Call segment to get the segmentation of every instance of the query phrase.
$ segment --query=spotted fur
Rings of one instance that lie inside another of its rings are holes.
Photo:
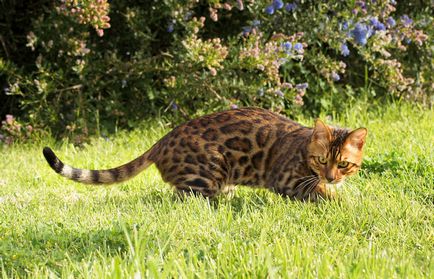
[[[116,168],[104,170],[89,170],[79,169],[63,164],[48,146],[42,151],[51,168],[63,176],[79,182],[93,184],[108,184],[124,181],[136,175],[154,162],[165,181],[172,185],[181,193],[197,193],[210,197],[230,191],[234,185],[247,185],[255,187],[264,187],[282,195],[301,200],[315,200],[319,197],[333,197],[334,193],[328,189],[326,185],[341,183],[346,177],[355,173],[360,168],[362,160],[362,152],[367,132],[366,128],[360,128],[353,131],[327,126],[318,119],[314,128],[305,127],[293,121],[266,110],[257,108],[240,108],[207,115],[178,126],[156,143],[151,149],[132,161]]]

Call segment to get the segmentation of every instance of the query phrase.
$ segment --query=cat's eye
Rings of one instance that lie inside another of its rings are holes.
[[[319,155],[318,160],[321,164],[326,164],[327,163],[327,159],[325,157],[321,156],[320,157]]]
[[[337,164],[339,168],[346,168],[349,164],[349,162],[345,161],[339,161],[341,162],[337,162],[339,163]]]

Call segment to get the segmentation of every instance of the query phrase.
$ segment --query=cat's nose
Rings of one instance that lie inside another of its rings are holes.
[[[327,173],[325,177],[328,183],[329,182],[333,182],[335,179],[334,175],[330,173]]]

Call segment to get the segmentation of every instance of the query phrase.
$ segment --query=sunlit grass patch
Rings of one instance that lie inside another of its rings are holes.
[[[433,219],[434,179],[433,112],[405,106],[395,106],[381,113],[367,113],[358,117],[334,118],[333,123],[354,127],[365,125],[369,131],[365,165],[359,175],[350,179],[336,202],[305,203],[290,201],[265,190],[238,188],[233,198],[221,197],[214,201],[194,196],[181,201],[167,184],[163,183],[155,167],[151,167],[135,178],[122,184],[105,187],[81,185],[67,180],[54,173],[45,162],[41,151],[43,146],[51,143],[45,142],[1,148],[0,168],[0,266],[3,277],[23,276],[40,277],[58,276],[65,277],[170,277],[251,277],[255,278],[374,277],[387,278],[391,277],[432,278],[434,274],[433,250],[434,236]],[[81,149],[68,144],[56,145],[55,150],[62,159],[72,165],[85,168],[106,168],[124,163],[141,154],[167,131],[158,128],[116,134],[109,139],[96,139]]]

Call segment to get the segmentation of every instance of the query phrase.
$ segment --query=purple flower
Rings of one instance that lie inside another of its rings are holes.
[[[259,20],[253,20],[252,22],[252,26],[256,27],[260,25],[261,23],[261,21]]]
[[[184,21],[186,21],[190,20],[193,14],[191,11],[187,11],[185,15],[184,16]]]
[[[404,26],[408,26],[413,23],[413,20],[408,17],[410,16],[406,15],[403,15],[401,18],[401,22],[402,22]]]
[[[378,30],[382,31],[386,30],[385,25],[382,23],[375,17],[376,18],[371,18],[370,21],[372,25],[373,25],[376,30]]]
[[[167,31],[168,33],[172,33],[174,30],[174,24],[173,23],[169,23],[168,28],[167,26]]]
[[[357,23],[355,27],[351,32],[352,35],[357,43],[361,45],[366,45],[367,41],[367,39],[371,36],[372,32],[372,29],[368,28],[365,24],[359,23]]]
[[[340,79],[339,73],[338,75],[336,72],[332,72],[332,79],[335,81],[339,81]]]
[[[375,26],[376,25],[379,23],[378,19],[375,17],[374,17],[370,19],[371,24]]]
[[[265,13],[269,15],[273,15],[275,11],[274,6],[272,5],[270,5],[265,8]]]
[[[235,104],[231,104],[230,107],[232,109],[236,109],[239,107]]]
[[[302,90],[308,88],[308,83],[300,83],[302,84],[297,84],[296,87],[296,89],[298,89]]]
[[[392,18],[394,17],[389,17],[386,21],[386,24],[387,22],[388,26],[393,27],[396,25],[396,21]]]
[[[357,5],[361,7],[362,9],[366,9],[366,3],[363,1],[357,1],[356,4]]]
[[[303,50],[303,45],[301,43],[297,43],[294,45],[294,49],[298,52],[302,52]]]
[[[281,9],[284,5],[284,3],[280,0],[273,0],[273,5],[275,9]]]
[[[350,22],[346,21],[342,24],[342,30],[347,30],[349,27],[349,23]]]
[[[292,43],[290,42],[284,42],[282,45],[282,47],[286,50],[284,51],[289,52],[292,48]]]
[[[377,30],[381,31],[385,31],[386,29],[385,25],[383,23],[379,23],[376,27]]]
[[[396,1],[395,0],[391,0],[390,3],[392,5],[396,5]]]
[[[295,10],[297,7],[296,3],[287,3],[285,6],[286,11],[291,12],[291,11],[295,11]]]
[[[280,97],[284,97],[284,93],[280,90],[276,90],[275,93],[276,95]]]
[[[344,43],[341,45],[341,54],[345,57],[349,55],[350,53],[348,46]]]
[[[178,106],[174,101],[171,105],[171,109],[174,111],[178,110]]]
[[[242,27],[244,37],[245,36],[246,36],[252,31],[252,27],[248,26],[243,26],[245,27]]]

